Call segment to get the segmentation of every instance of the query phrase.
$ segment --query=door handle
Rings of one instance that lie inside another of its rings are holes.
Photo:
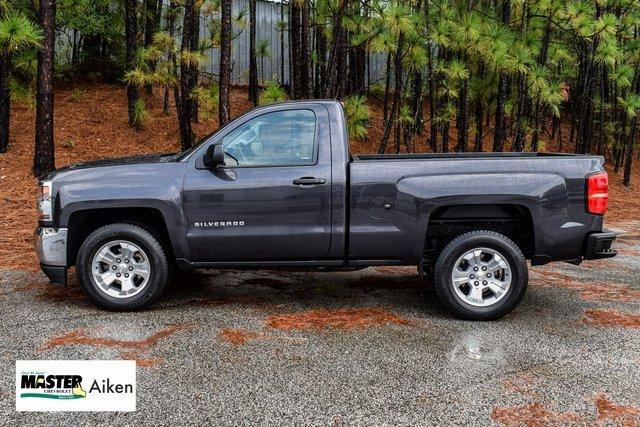
[[[303,178],[294,179],[293,182],[294,185],[303,186],[319,185],[324,184],[326,183],[326,179],[322,178],[308,177],[301,177]]]

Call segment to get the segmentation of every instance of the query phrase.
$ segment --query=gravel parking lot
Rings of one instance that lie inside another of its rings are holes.
[[[67,288],[51,287],[41,273],[18,270],[0,270],[0,309],[3,321],[0,327],[0,424],[17,425],[68,422],[70,414],[15,413],[14,380],[16,359],[137,359],[137,411],[133,413],[75,413],[73,422],[110,424],[169,423],[362,425],[381,424],[426,425],[505,425],[584,424],[635,425],[640,422],[640,245],[640,224],[622,224],[625,235],[618,241],[619,257],[578,265],[558,264],[532,269],[528,292],[520,307],[501,321],[480,323],[454,320],[441,308],[429,284],[419,279],[414,268],[373,268],[351,273],[299,273],[267,271],[212,271],[177,275],[159,304],[149,311],[134,313],[109,313],[92,307],[73,281]]]

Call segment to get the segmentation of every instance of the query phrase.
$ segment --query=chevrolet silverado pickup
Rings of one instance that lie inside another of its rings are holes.
[[[528,259],[533,266],[556,261],[573,262],[615,256],[611,247],[615,234],[603,228],[603,217],[608,205],[608,179],[600,156],[539,153],[487,153],[364,155],[350,155],[346,124],[341,104],[336,101],[307,101],[276,104],[254,109],[206,138],[187,152],[169,155],[151,155],[82,163],[55,170],[40,182],[38,201],[40,217],[35,241],[41,268],[53,284],[66,284],[68,268],[74,266],[79,283],[96,304],[109,310],[129,310],[149,307],[161,294],[172,270],[193,268],[350,270],[381,265],[416,265],[420,274],[431,278],[440,301],[455,315],[465,319],[488,320],[503,316],[520,303],[528,283]]]

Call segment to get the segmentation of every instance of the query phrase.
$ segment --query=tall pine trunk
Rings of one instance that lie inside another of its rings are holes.
[[[496,97],[496,104],[495,123],[493,149],[494,152],[499,152],[503,151],[506,138],[506,123],[505,104],[506,104],[509,92],[509,75],[505,72],[499,72],[498,85]],[[503,0],[501,7],[501,19],[503,24],[508,26],[511,12],[510,4],[510,0]]]
[[[344,84],[346,63],[347,59],[345,54],[344,37],[345,30],[342,26],[341,22],[346,10],[347,4],[347,0],[339,0],[338,8],[332,18],[332,22],[333,36],[327,64],[326,79],[326,84],[324,90],[326,98],[336,98],[341,99],[344,94]]]
[[[197,66],[193,67],[190,67],[189,82],[189,87],[190,117],[192,122],[198,123],[199,119],[199,103],[197,97],[191,96],[198,85],[199,75],[199,70]],[[199,2],[194,2],[194,9],[191,17],[192,21],[192,25],[190,37],[190,43],[189,47],[190,51],[195,52],[199,50],[200,22],[200,9]]]
[[[469,129],[468,122],[468,81],[465,79],[460,90],[458,110],[456,117],[456,124],[458,139],[456,150],[458,152],[466,152],[468,148]]]
[[[250,0],[249,3],[250,29],[249,42],[249,86],[248,91],[249,99],[255,107],[258,105],[258,76],[257,69],[256,46],[256,0]]]
[[[383,104],[383,123],[386,123],[388,119],[388,109],[390,92],[391,76],[391,65],[392,53],[387,51],[385,74],[385,86]]]
[[[281,23],[280,34],[280,83],[284,88],[285,82],[285,45],[284,40],[285,28],[286,28],[284,20],[284,1],[280,1],[280,19]]]
[[[534,104],[533,119],[533,127],[531,139],[531,151],[536,152],[538,151],[538,145],[541,131],[540,127],[544,128],[544,120],[541,116],[542,112],[542,107],[540,99],[536,99]],[[546,65],[552,27],[552,17],[550,13],[547,19],[545,30],[543,34],[542,46],[538,58],[538,63],[542,68]]]
[[[159,27],[162,7],[162,0],[145,0],[144,3],[145,14],[144,29],[144,46],[149,47],[152,43],[154,34],[158,31]],[[148,82],[145,86],[145,92],[151,95],[153,86]],[[156,65],[154,60],[149,63],[151,70],[155,70]]]
[[[301,80],[300,85],[300,96],[305,99],[313,98],[313,75],[312,52],[313,44],[311,36],[311,29],[312,25],[311,21],[310,0],[304,0],[302,10],[301,41],[301,65],[300,76]]]
[[[429,145],[435,154],[438,150],[437,138],[438,128],[435,117],[437,105],[437,96],[435,88],[436,84],[433,63],[433,49],[429,46],[427,51],[428,81],[428,88],[429,96],[428,100],[429,106],[429,114],[430,128]]]
[[[171,37],[175,36],[174,35],[175,29],[175,21],[177,5],[175,0],[170,0],[168,7],[168,10],[166,22],[166,30]],[[169,96],[170,86],[166,85],[164,89],[163,106],[163,115],[168,116],[170,115],[169,106]],[[175,55],[171,53],[168,58],[174,70],[176,69],[175,59]],[[173,86],[175,89],[175,84]],[[175,92],[174,97],[175,99]]]
[[[231,48],[232,26],[231,20],[232,8],[232,0],[221,0],[221,17],[220,54],[219,91],[219,125],[224,127],[230,120],[230,95],[231,73]]]
[[[5,153],[9,147],[9,142],[10,106],[9,76],[10,56],[3,52],[0,55],[0,153]]]
[[[396,125],[400,103],[402,96],[402,53],[404,38],[404,33],[400,33],[396,52],[394,56],[394,70],[395,78],[394,97],[392,107],[388,119],[385,124],[385,127],[381,143],[378,150],[379,155],[385,153],[386,149],[393,126]],[[399,141],[396,141],[397,152],[398,151]],[[398,132],[395,137],[399,139]]]
[[[137,32],[137,0],[124,0],[125,18],[125,65],[127,72],[136,69]],[[134,83],[130,81],[127,85],[127,93],[128,111],[129,125],[135,126],[135,104],[138,99],[138,86]]]
[[[176,103],[179,125],[182,150],[187,150],[192,146],[195,138],[191,126],[192,111],[191,110],[192,104],[190,100],[192,72],[193,65],[188,61],[182,59],[180,69],[180,95]],[[185,10],[183,20],[183,26],[181,48],[182,52],[190,50],[191,44],[191,39],[194,29],[194,21],[193,16],[195,12],[195,7],[194,0],[186,0],[184,4]]]
[[[292,75],[293,79],[290,83],[291,87],[291,95],[293,99],[300,99],[303,93],[302,86],[303,73],[302,72],[302,65],[303,59],[301,35],[301,11],[298,0],[290,0],[289,17],[289,36],[290,44],[289,46],[291,58],[290,67],[292,71]]]
[[[43,33],[44,39],[38,55],[37,82],[36,109],[35,146],[33,172],[36,177],[42,176],[55,168],[54,139],[54,111],[53,78],[55,31],[55,0],[40,0],[39,21]]]
[[[326,74],[326,65],[327,41],[324,32],[322,28],[316,28],[315,33],[316,42],[317,62],[316,60],[315,84],[314,93],[316,98],[320,98],[324,96],[323,89],[325,84]]]
[[[623,180],[623,184],[628,187],[630,186],[632,168],[633,160],[633,156],[634,146],[636,141],[637,135],[638,118],[637,116],[632,119],[631,129],[630,130],[626,148],[626,156],[624,168]]]

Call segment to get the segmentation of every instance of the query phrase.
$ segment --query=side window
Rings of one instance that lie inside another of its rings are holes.
[[[225,163],[229,165],[266,166],[305,165],[314,164],[314,148],[316,121],[315,114],[310,110],[289,110],[264,114],[246,122],[224,137],[222,141],[225,153]]]

